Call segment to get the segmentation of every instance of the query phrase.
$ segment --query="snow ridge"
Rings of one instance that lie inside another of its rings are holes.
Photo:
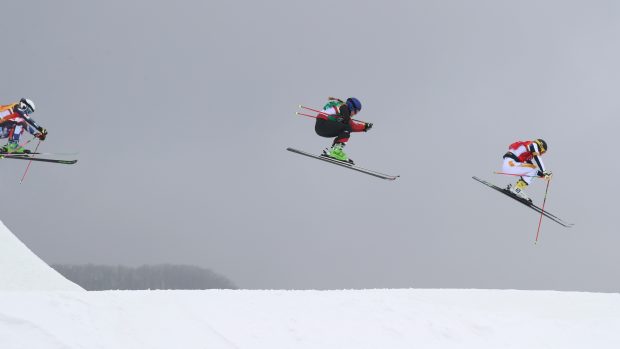
[[[44,262],[30,250],[0,221],[0,291],[28,291],[41,290],[58,291],[62,290],[67,291],[84,291],[81,287],[70,281],[65,278]]]

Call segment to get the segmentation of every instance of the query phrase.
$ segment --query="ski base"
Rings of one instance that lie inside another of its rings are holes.
[[[501,188],[489,182],[479,178],[475,176],[471,177],[477,181],[483,184],[504,194],[522,204],[530,208],[538,213],[542,213],[546,217],[555,222],[565,227],[569,228],[575,225],[572,223],[568,223],[556,216],[552,214],[547,211],[543,211],[541,208],[526,200],[520,198],[516,196],[506,189],[505,188]]]
[[[0,159],[11,159],[24,160],[40,162],[44,162],[61,164],[70,165],[77,163],[78,160],[67,160],[57,159],[43,158],[39,158],[33,157],[28,154],[23,154],[25,155],[0,155]]]
[[[360,172],[376,177],[387,180],[394,180],[400,177],[399,175],[390,175],[367,169],[359,167],[357,165],[347,162],[342,161],[335,159],[329,157],[324,155],[316,155],[292,148],[285,149],[294,153],[317,159],[322,161],[340,166],[346,168]]]

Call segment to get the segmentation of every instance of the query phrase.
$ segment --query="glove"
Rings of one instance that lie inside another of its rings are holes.
[[[373,124],[371,123],[365,123],[364,133],[365,132],[366,132],[372,128],[373,126]]]
[[[34,136],[40,140],[43,141],[46,139],[47,131],[45,128],[41,128],[40,132],[35,134]]]
[[[544,171],[544,172],[539,170],[537,174],[540,177],[545,179],[546,180],[550,179],[552,176],[553,175],[551,171]]]

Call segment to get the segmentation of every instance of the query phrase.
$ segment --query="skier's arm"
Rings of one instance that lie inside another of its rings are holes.
[[[29,117],[24,115],[23,118],[26,119],[28,132],[33,135],[37,138],[41,140],[45,140],[47,134],[47,130],[39,125],[32,119]]]
[[[26,127],[28,131],[31,135],[36,135],[34,134],[38,133],[38,130],[32,126],[28,124],[27,123]]]
[[[372,128],[372,124],[359,121],[352,119],[350,119],[349,124],[353,132],[360,132],[367,131],[371,126]]]
[[[44,128],[37,124],[33,119],[29,117],[24,115],[23,117],[29,125],[29,129],[32,128],[36,129],[34,130],[36,131],[43,132]],[[34,134],[33,132],[29,130],[32,134]]]
[[[540,155],[540,150],[537,144],[534,143],[530,145],[530,149],[529,149],[533,155],[533,159],[537,166],[538,166],[540,174],[541,173],[545,173],[546,171],[544,165],[544,164]]]
[[[35,134],[30,130],[30,126],[32,127],[41,133],[47,133],[45,129],[36,123],[29,115],[18,109],[16,111],[26,122],[29,126],[28,128],[30,133]]]

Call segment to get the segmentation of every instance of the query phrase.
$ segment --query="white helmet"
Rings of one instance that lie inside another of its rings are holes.
[[[36,108],[34,103],[31,99],[22,98],[19,103],[18,109],[28,115],[34,113],[34,112]]]

